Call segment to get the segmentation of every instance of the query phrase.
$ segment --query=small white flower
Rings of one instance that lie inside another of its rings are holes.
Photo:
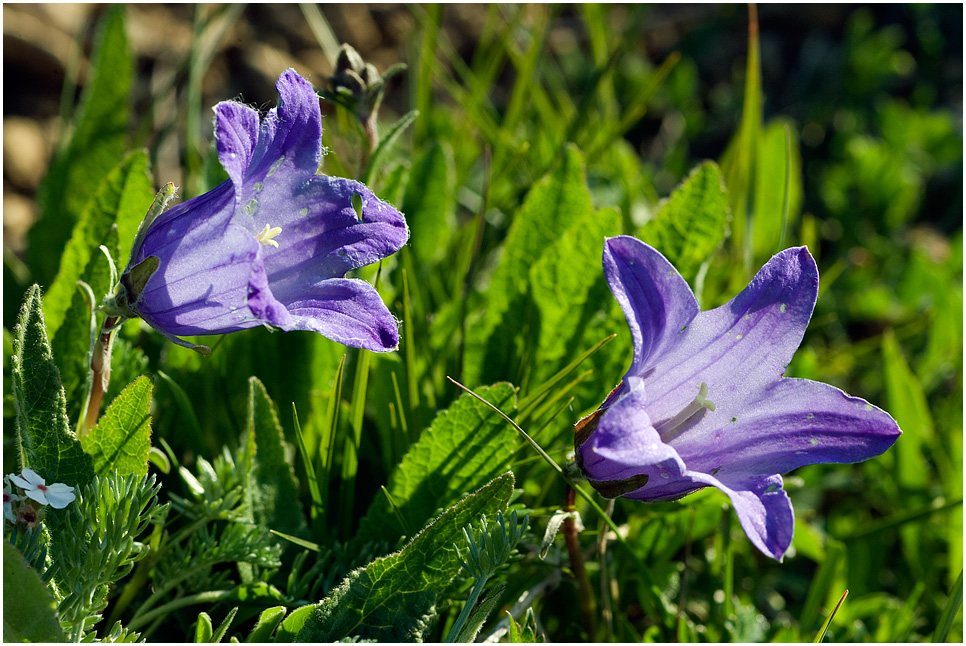
[[[13,503],[24,499],[20,496],[12,493],[12,486],[9,480],[10,476],[5,476],[4,479],[3,498],[4,502],[4,519],[12,523],[16,523],[16,517],[13,510]]]
[[[75,499],[73,488],[61,483],[46,485],[45,480],[30,468],[25,468],[20,476],[14,475],[9,476],[11,482],[22,489],[27,497],[39,503],[59,509],[64,508]]]

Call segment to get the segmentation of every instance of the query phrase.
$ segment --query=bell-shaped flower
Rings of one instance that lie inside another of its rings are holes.
[[[826,383],[782,377],[802,339],[817,299],[818,270],[806,247],[786,249],[772,258],[738,296],[718,308],[702,312],[687,282],[659,252],[635,238],[621,236],[606,240],[603,257],[606,278],[628,321],[634,346],[633,362],[623,380],[595,413],[578,423],[575,441],[577,462],[594,487],[605,496],[654,501],[672,501],[709,485],[727,494],[749,539],[764,553],[780,561],[792,540],[795,516],[780,475],[801,466],[822,463],[855,463],[884,453],[901,434],[896,422],[885,412]]]
[[[57,509],[62,509],[75,500],[75,495],[72,487],[62,483],[55,483],[47,485],[44,478],[29,468],[24,468],[20,476],[12,474],[9,477],[10,482],[23,490],[26,497],[41,504],[50,506]]]
[[[142,223],[114,303],[107,303],[104,310],[121,318],[138,316],[179,345],[203,350],[178,336],[222,334],[263,325],[289,330],[313,330],[345,345],[383,352],[398,347],[398,325],[374,288],[363,280],[344,277],[347,272],[380,260],[399,250],[409,238],[404,216],[357,181],[316,174],[323,154],[321,113],[318,97],[310,84],[290,68],[277,79],[278,103],[262,120],[254,109],[238,102],[220,102],[214,109],[215,149],[230,179],[207,193],[184,202]]]

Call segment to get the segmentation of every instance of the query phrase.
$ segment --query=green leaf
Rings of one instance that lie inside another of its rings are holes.
[[[351,636],[382,641],[421,641],[430,623],[437,598],[449,585],[461,568],[454,544],[462,538],[462,528],[478,520],[481,515],[494,513],[505,509],[513,490],[513,474],[506,472],[446,511],[428,525],[399,552],[376,560],[364,568],[354,571],[318,606],[298,635],[298,641],[317,642],[330,642]]]
[[[496,412],[468,394],[463,394],[449,409],[441,413],[422,434],[390,477],[387,488],[392,504],[385,495],[379,494],[362,520],[355,539],[358,543],[386,539],[391,545],[400,537],[423,525],[441,509],[453,504],[466,492],[475,490],[508,468],[510,455],[519,442],[515,432]],[[478,389],[478,394],[503,410],[511,410],[515,404],[514,390],[510,384],[503,383]]]
[[[273,632],[285,616],[286,611],[284,606],[274,606],[263,610],[249,636],[246,640],[246,643],[265,643],[270,641]]]
[[[779,250],[782,235],[783,217],[785,206],[786,172],[788,181],[788,196],[786,228],[786,245],[789,238],[787,234],[792,228],[801,208],[803,196],[801,161],[797,138],[792,134],[789,138],[790,149],[786,147],[786,128],[793,134],[793,125],[786,119],[779,119],[768,123],[760,137],[756,171],[753,219],[752,224],[752,241],[756,259],[765,261]]]
[[[410,243],[418,265],[424,266],[439,257],[451,238],[451,232],[454,226],[454,216],[456,184],[453,168],[453,154],[449,146],[441,142],[437,142],[417,159],[411,171],[404,198],[402,210],[406,215],[411,231]]]
[[[92,286],[98,304],[113,286],[107,281],[100,280],[93,284],[92,277],[96,267],[91,266],[91,259],[101,255],[97,246],[104,244],[118,265],[118,272],[123,270],[138,224],[152,202],[154,192],[147,172],[148,160],[146,152],[140,151],[130,154],[98,183],[96,191],[84,208],[63,251],[57,276],[49,288],[44,306],[44,313],[51,331],[54,336],[64,319],[78,280],[83,280]],[[108,239],[116,222],[119,230]]]
[[[81,442],[83,449],[93,457],[95,473],[104,478],[115,472],[120,476],[135,475],[146,476],[148,457],[151,446],[150,410],[153,384],[150,378],[141,376],[123,390],[107,409],[98,423]]]
[[[68,642],[67,638],[60,626],[56,613],[56,603],[35,570],[29,566],[18,550],[6,540],[3,545],[3,642]]]
[[[577,354],[576,344],[590,320],[611,299],[602,270],[602,251],[605,238],[620,234],[621,218],[618,209],[612,208],[584,214],[531,268],[529,274],[532,296],[540,315],[537,352],[533,354],[530,382],[539,384],[552,375],[568,358]]]
[[[59,264],[60,255],[75,223],[101,181],[124,155],[127,139],[127,129],[130,118],[129,97],[133,77],[134,63],[129,51],[124,29],[124,5],[116,5],[106,13],[96,40],[85,90],[74,120],[74,133],[69,143],[58,152],[39,191],[38,200],[41,219],[31,230],[30,241],[31,267],[38,281],[45,285],[50,283]],[[87,261],[77,264],[81,269]]]
[[[922,489],[926,487],[928,471],[922,467],[927,461],[923,453],[923,445],[931,442],[934,430],[933,421],[927,400],[919,381],[906,362],[899,347],[894,334],[891,330],[887,330],[882,336],[882,350],[888,409],[903,431],[902,439],[894,446],[897,465],[896,475],[899,485],[907,489]]]
[[[12,388],[16,413],[15,417],[20,456],[20,467],[30,467],[49,482],[61,482],[74,487],[86,484],[94,476],[93,463],[71,431],[66,416],[65,395],[47,337],[43,314],[40,288],[36,284],[28,290],[15,333],[14,348],[11,368]]]
[[[719,169],[713,162],[704,162],[675,190],[654,219],[647,222],[637,236],[660,251],[692,285],[701,265],[716,251],[726,237],[729,216],[728,199]]]
[[[483,319],[469,328],[467,335],[464,382],[471,386],[507,378],[514,374],[521,366],[512,365],[513,357],[522,357],[520,338],[528,319],[529,270],[571,226],[593,210],[586,182],[583,157],[576,147],[568,146],[555,170],[535,184],[514,218],[506,238],[501,259],[486,293],[486,305]]]
[[[299,502],[298,485],[291,462],[286,456],[293,452],[286,444],[275,406],[263,384],[254,376],[249,381],[249,441],[248,450],[250,454],[249,475],[246,492],[249,497],[254,521],[260,525],[296,536],[306,536],[307,524]]]

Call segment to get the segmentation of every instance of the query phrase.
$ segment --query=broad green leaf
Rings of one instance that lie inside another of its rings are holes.
[[[926,397],[918,380],[904,359],[893,332],[889,330],[882,336],[882,356],[886,386],[888,409],[904,432],[894,449],[897,463],[896,477],[901,487],[908,489],[921,489],[926,486],[928,471],[922,467],[926,462],[922,448],[932,440],[933,422]]]
[[[379,493],[361,522],[356,538],[358,542],[386,540],[392,545],[399,536],[410,535],[441,509],[451,505],[467,492],[478,488],[508,468],[512,452],[519,442],[516,433],[498,414],[481,402],[465,393],[449,409],[440,414],[422,434],[390,477],[386,488],[392,501]],[[502,410],[512,410],[515,405],[514,391],[510,384],[503,383],[478,389],[478,394]]]
[[[291,462],[286,456],[293,453],[286,445],[276,409],[263,384],[254,376],[249,381],[249,423],[248,450],[250,457],[248,484],[246,488],[255,522],[262,526],[295,536],[306,536],[307,524],[299,502],[298,486]]]
[[[111,270],[108,257],[98,251],[91,257],[85,270],[83,280],[91,289],[90,293],[75,284],[73,294],[68,296],[70,304],[63,321],[51,340],[52,349],[59,368],[66,398],[68,420],[76,429],[84,401],[90,391],[92,375],[91,366],[93,336],[97,334],[98,326],[96,312],[92,311],[91,305],[97,306],[98,294],[104,295],[111,287]],[[104,240],[108,249],[117,247],[117,229],[112,227]],[[49,292],[44,304],[51,299]],[[112,379],[119,379],[112,371]]]
[[[528,319],[529,270],[565,231],[593,209],[586,181],[583,156],[575,147],[569,145],[555,170],[535,184],[514,217],[505,242],[501,258],[486,292],[486,304],[483,319],[470,326],[467,335],[464,381],[470,386],[512,377],[521,367],[513,364],[513,357],[521,357],[520,335]]]
[[[693,283],[701,265],[716,251],[726,237],[729,217],[728,198],[719,169],[713,162],[704,162],[675,190],[654,219],[647,222],[637,236],[660,251],[678,270],[686,280]]]
[[[92,266],[91,259],[101,255],[97,246],[104,244],[118,265],[118,272],[123,270],[138,223],[152,203],[154,193],[147,173],[148,159],[144,150],[129,155],[99,182],[96,191],[84,208],[63,251],[57,276],[47,293],[44,306],[44,313],[53,337],[62,323],[79,279],[91,285],[98,305],[113,286],[108,284],[91,284],[96,265]],[[118,232],[111,234],[114,223],[118,223]]]
[[[461,540],[463,527],[477,521],[483,515],[490,515],[505,509],[513,490],[513,474],[508,472],[496,478],[443,513],[424,528],[400,552],[375,560],[364,568],[353,572],[318,606],[298,635],[298,640],[305,642],[329,642],[351,637],[398,642],[421,641],[430,624],[436,602],[458,573],[461,567],[455,545]]]
[[[454,226],[454,216],[456,183],[453,171],[453,154],[447,143],[437,142],[420,156],[412,167],[402,206],[411,230],[410,243],[418,265],[424,266],[439,257],[446,246]]]
[[[148,455],[150,451],[151,419],[150,413],[153,382],[149,377],[141,376],[123,390],[107,409],[97,424],[81,442],[83,449],[93,457],[95,473],[103,478],[115,473],[124,477],[133,474],[144,476],[147,472]]]
[[[276,628],[285,616],[285,606],[274,606],[263,610],[245,643],[266,643],[270,640],[272,635]]]
[[[93,476],[93,463],[71,431],[66,415],[65,396],[47,337],[42,310],[42,299],[39,286],[34,285],[28,290],[15,333],[14,350],[11,365],[12,388],[16,413],[15,417],[20,456],[20,467],[30,467],[49,482],[60,482],[76,487],[87,483]]]
[[[5,540],[3,546],[3,641],[7,643],[14,642],[68,642],[67,636],[63,633],[56,614],[57,605],[36,571],[30,567],[17,549]]]
[[[106,13],[100,28],[89,68],[88,81],[74,120],[74,133],[68,145],[61,149],[53,160],[38,195],[41,219],[31,231],[30,264],[36,278],[43,284],[50,284],[59,265],[60,255],[82,211],[102,180],[124,155],[127,139],[127,129],[130,117],[129,97],[133,76],[134,63],[129,51],[124,29],[124,5],[116,5]],[[82,260],[76,267],[81,268],[87,263]]]
[[[760,136],[756,174],[752,230],[753,244],[756,260],[765,261],[779,251],[783,224],[782,219],[785,205],[786,171],[788,180],[788,196],[785,245],[790,245],[789,235],[800,211],[803,197],[801,162],[797,137],[792,123],[784,118],[769,122]],[[788,147],[786,147],[786,128],[789,129]]]
[[[621,218],[618,209],[606,209],[583,215],[530,269],[529,276],[532,296],[540,314],[537,350],[532,359],[531,383],[540,384],[579,351],[575,346],[589,321],[610,299],[602,269],[602,251],[605,238],[620,234]]]

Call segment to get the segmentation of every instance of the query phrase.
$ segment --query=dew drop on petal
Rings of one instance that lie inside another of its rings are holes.
[[[739,334],[736,335],[736,340],[741,340],[743,337],[743,335]]]
[[[270,177],[281,165],[285,160],[285,156],[283,155],[272,164],[267,173],[265,177]]]
[[[243,214],[250,216],[254,216],[258,209],[258,204],[257,199],[253,198],[243,207]]]
[[[810,413],[807,414],[807,419],[812,419],[814,418],[814,414]]]
[[[864,408],[866,411],[870,411],[874,408],[872,404],[870,403],[866,403],[864,407]]]
[[[817,446],[819,443],[818,439],[813,438],[809,440],[812,447]]]
[[[783,303],[781,304],[780,305],[780,311],[781,313],[785,313],[787,309],[786,306],[787,305]]]
[[[259,181],[254,183],[253,188],[254,192],[259,192],[264,189],[264,183]]]
[[[305,207],[304,207],[299,210],[299,215],[304,217],[304,216],[308,215],[309,211],[309,209]]]

